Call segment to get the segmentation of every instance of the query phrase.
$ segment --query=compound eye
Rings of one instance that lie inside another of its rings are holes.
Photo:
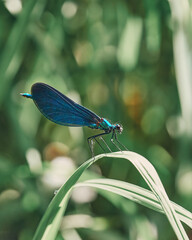
[[[123,130],[122,126],[120,124],[116,124],[116,128],[119,133],[121,133]]]

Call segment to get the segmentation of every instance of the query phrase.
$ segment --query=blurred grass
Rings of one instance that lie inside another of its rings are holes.
[[[38,81],[48,83],[98,114],[112,121],[121,123],[125,129],[119,139],[130,149],[139,153],[150,160],[159,174],[170,199],[192,212],[191,199],[192,195],[191,180],[192,182],[191,145],[191,62],[191,8],[188,1],[153,1],[145,0],[139,3],[132,1],[60,1],[56,3],[50,0],[34,1],[22,1],[19,9],[17,4],[18,0],[10,2],[7,0],[0,3],[0,163],[0,204],[1,208],[0,219],[0,239],[31,239],[53,195],[54,190],[60,187],[78,166],[90,156],[86,138],[94,133],[92,129],[70,128],[55,125],[42,117],[32,102],[20,98],[19,92],[29,92],[32,84]],[[84,194],[85,200],[79,194],[77,198],[72,198],[71,202],[66,210],[66,214],[76,213],[94,215],[100,217],[97,233],[79,229],[74,233],[83,239],[93,239],[93,235],[103,240],[113,236],[124,239],[148,238],[153,231],[153,239],[174,239],[173,231],[161,215],[128,201],[124,204],[124,208],[120,210],[103,197],[89,192]],[[121,165],[112,159],[107,165],[104,160],[91,167],[89,174],[94,177],[94,172],[105,177],[129,182],[147,188],[140,176],[131,166],[127,167],[126,161],[121,160]],[[95,144],[95,154],[102,152]],[[186,228],[189,238],[192,234],[190,229]],[[162,236],[161,232],[166,232],[166,236]],[[60,232],[58,239],[62,238]],[[183,78],[182,73],[186,73]]]
[[[0,103],[2,102],[6,95],[6,93],[11,85],[11,83],[10,82],[19,67],[20,60],[18,56],[18,52],[19,50],[22,46],[25,39],[25,31],[27,30],[31,14],[34,7],[37,1],[29,0],[31,1],[27,1],[26,5],[24,5],[24,10],[23,10],[18,18],[17,22],[16,22],[11,30],[7,41],[5,47],[2,51],[0,69],[1,69],[0,74],[1,83],[0,94]]]

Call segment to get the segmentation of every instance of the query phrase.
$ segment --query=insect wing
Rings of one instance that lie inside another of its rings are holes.
[[[84,107],[76,103],[55,89],[50,86],[43,83],[37,83],[33,85],[31,90],[32,94],[32,98],[38,108],[45,117],[54,122],[61,125],[72,126],[88,126],[97,122],[100,121],[100,117],[91,111]]]

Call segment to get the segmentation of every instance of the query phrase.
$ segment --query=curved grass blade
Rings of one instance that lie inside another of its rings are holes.
[[[92,164],[96,161],[103,157],[122,158],[126,159],[132,163],[140,173],[143,178],[150,188],[151,189],[166,215],[178,239],[182,239],[185,240],[189,239],[169,199],[155,169],[147,159],[136,153],[128,151],[118,152],[106,154],[102,154],[95,157],[87,161],[79,167],[63,186],[60,189],[56,195],[51,202],[48,208],[39,225],[35,234],[34,239],[45,239],[47,240],[55,238],[61,222],[63,213],[65,212],[66,205],[68,201],[70,194],[71,190],[85,170]]]
[[[90,159],[81,165],[67,181],[59,190],[52,200],[47,209],[37,229],[33,239],[35,240],[44,239],[49,240],[55,239],[57,233],[60,226],[60,223],[63,215],[65,211],[72,188],[79,179],[85,170],[92,164],[99,159],[105,156],[106,155],[102,154]]]
[[[81,183],[77,183],[74,187],[82,187],[86,186],[108,191],[109,192],[114,193],[118,195],[126,198],[142,205],[159,212],[164,213],[164,212],[161,205],[158,201],[154,194],[150,191],[141,187],[135,185],[130,183],[124,182],[119,180],[100,178],[102,179],[92,179]],[[175,210],[178,215],[180,220],[190,227],[192,230],[192,213],[177,204],[173,202],[171,202]],[[103,190],[101,193],[104,197],[108,198],[107,197],[107,196]],[[109,198],[109,201],[111,201],[111,198]]]

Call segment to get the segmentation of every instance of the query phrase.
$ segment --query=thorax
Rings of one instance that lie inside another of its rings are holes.
[[[99,129],[105,130],[108,130],[113,128],[113,126],[109,121],[104,118],[101,118],[101,121],[99,123],[99,127],[98,125]]]
[[[99,122],[98,120],[98,123],[90,125],[89,127],[94,129],[98,129],[106,131],[110,131],[109,132],[114,128],[114,125],[110,123],[107,119],[103,118],[101,118]]]

